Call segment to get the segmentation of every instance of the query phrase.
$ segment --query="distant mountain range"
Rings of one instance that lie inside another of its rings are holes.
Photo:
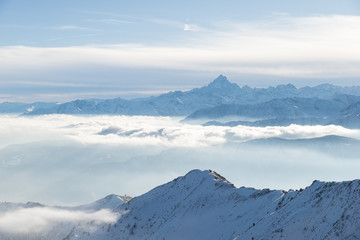
[[[290,84],[264,88],[251,88],[247,86],[240,87],[236,84],[228,81],[226,77],[221,75],[206,86],[188,91],[179,91],[171,92],[157,96],[127,100],[119,98],[111,99],[97,99],[77,100],[60,104],[54,103],[35,103],[31,104],[19,103],[0,103],[0,113],[20,113],[24,115],[63,114],[99,114],[122,115],[169,116],[188,116],[183,122],[203,123],[216,120],[207,124],[234,126],[238,125],[259,126],[299,124],[337,124],[347,127],[360,128],[360,86],[346,87],[341,87],[328,84],[323,84],[318,86],[297,88]],[[236,121],[224,121],[224,119],[235,119]]]
[[[198,123],[207,122],[202,125],[208,126],[210,125],[221,126],[234,126],[241,125],[257,127],[272,126],[287,126],[291,124],[306,125],[331,125],[329,124],[340,125],[349,128],[360,128],[360,110],[358,106],[360,102],[360,96],[344,95],[338,95],[331,99],[307,98],[300,98],[296,97],[292,98],[274,99],[264,103],[243,105],[231,104],[225,104],[214,107],[201,109],[196,111],[183,120],[183,122],[194,122]],[[240,118],[256,119],[252,121],[241,120],[227,121],[225,119],[235,119]]]
[[[49,102],[39,102],[29,103],[11,102],[5,102],[0,104],[0,114],[13,114],[11,113],[17,114],[21,113],[25,114],[30,112],[34,110],[41,109],[49,109],[55,107],[56,107],[57,103]]]
[[[166,239],[177,240],[181,239],[196,240],[202,239],[213,240],[270,239],[341,239],[360,239],[360,180],[341,182],[325,182],[315,181],[308,187],[304,189],[287,191],[281,190],[258,189],[243,187],[237,188],[230,182],[216,172],[209,170],[205,171],[193,170],[187,174],[133,199],[112,195],[91,204],[71,208],[55,207],[57,209],[65,209],[76,212],[83,211],[90,213],[100,210],[107,209],[119,217],[114,223],[101,223],[94,221],[78,220],[67,223],[58,222],[39,232],[25,235],[20,233],[23,226],[18,227],[19,234],[15,233],[0,232],[1,239],[12,240],[18,239],[37,240],[41,239],[54,240],[66,239],[89,240],[101,239],[105,240],[126,239],[130,240],[141,239]],[[40,204],[32,203],[22,204],[0,203],[0,214],[11,214],[11,210],[28,209],[35,209],[40,212],[45,206]]]
[[[274,149],[296,149],[300,151],[307,151],[312,150],[320,153],[338,157],[342,159],[357,159],[360,155],[360,140],[352,138],[334,135],[326,135],[326,136],[314,138],[298,139],[271,138],[261,138],[244,142],[237,143],[233,142],[228,143],[228,145],[234,145],[238,148],[244,148],[248,149],[250,148],[256,151],[263,151],[267,148]]]

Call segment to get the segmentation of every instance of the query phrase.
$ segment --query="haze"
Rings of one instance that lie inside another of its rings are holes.
[[[257,128],[240,126],[236,127],[221,127],[180,124],[177,119],[166,117],[90,116],[47,115],[35,117],[1,116],[0,156],[1,162],[0,174],[3,180],[0,184],[1,197],[0,201],[23,202],[32,201],[51,204],[79,204],[96,200],[112,193],[123,195],[137,196],[157,186],[193,169],[215,169],[223,174],[237,186],[249,186],[259,188],[286,189],[297,189],[307,186],[315,179],[326,180],[346,180],[357,178],[359,163],[355,154],[357,145],[353,147],[354,155],[340,154],[341,144],[337,150],[338,154],[318,148],[307,149],[295,147],[269,146],[256,146],[240,145],[245,141],[263,138],[278,137],[288,139],[306,139],[326,136],[330,134],[360,139],[360,130],[351,130],[336,126],[298,126]]]

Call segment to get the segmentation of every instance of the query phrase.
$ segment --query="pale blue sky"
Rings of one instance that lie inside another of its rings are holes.
[[[261,0],[248,1],[230,0],[222,0],[174,1],[158,0],[154,1],[138,0],[129,1],[119,0],[98,1],[90,0],[69,0],[57,1],[35,0],[30,1],[22,0],[0,0],[0,9],[1,37],[0,42],[1,46],[16,45],[37,46],[41,47],[50,46],[69,46],[89,44],[108,44],[131,43],[156,44],[187,44],[178,39],[185,41],[188,36],[183,36],[183,25],[188,23],[202,26],[206,28],[215,28],[213,24],[223,21],[233,22],[267,20],[272,18],[277,14],[288,14],[293,17],[299,17],[319,15],[360,15],[360,0],[319,0],[315,1]]]
[[[0,102],[5,101],[69,100],[78,98],[105,97],[129,97],[150,95],[170,90],[186,89],[202,86],[221,74],[227,75],[230,80],[239,84],[261,87],[291,82],[297,86],[312,85],[328,82],[340,85],[359,85],[360,67],[360,1],[350,0],[337,1],[333,0],[303,1],[268,0],[242,1],[236,0],[164,1],[91,1],[87,0],[41,1],[0,0]]]

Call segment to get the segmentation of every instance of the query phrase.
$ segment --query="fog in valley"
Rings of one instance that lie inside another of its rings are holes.
[[[180,123],[181,118],[132,116],[90,116],[48,115],[33,117],[21,117],[2,114],[0,130],[0,174],[2,178],[0,185],[1,196],[0,201],[21,202],[33,201],[53,205],[76,205],[93,201],[112,193],[121,195],[138,196],[159,185],[169,181],[194,169],[212,169],[223,175],[238,187],[243,186],[259,188],[284,189],[298,189],[310,185],[313,180],[336,181],[350,180],[358,177],[358,167],[360,167],[359,148],[360,131],[346,129],[339,126],[304,126],[292,125],[285,127],[230,127],[193,125]]]

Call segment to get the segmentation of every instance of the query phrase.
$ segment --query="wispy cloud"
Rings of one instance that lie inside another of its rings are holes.
[[[356,77],[360,76],[360,71],[358,67],[360,63],[360,34],[358,30],[360,23],[360,16],[350,16],[332,15],[301,18],[294,18],[286,16],[278,17],[268,21],[231,23],[226,21],[213,24],[212,29],[206,29],[196,24],[184,23],[173,21],[156,20],[161,24],[170,24],[182,30],[196,32],[197,38],[190,37],[177,45],[166,46],[134,45],[128,44],[100,46],[95,45],[89,46],[54,48],[47,48],[18,46],[0,47],[1,74],[17,74],[23,70],[42,71],[47,70],[75,68],[79,70],[93,68],[97,66],[119,67],[141,69],[157,69],[198,71],[220,73],[249,74],[290,77],[327,78]],[[88,29],[76,26],[62,26],[63,30],[83,30]],[[108,19],[109,22],[122,22],[122,20]]]
[[[73,11],[83,14],[88,14],[98,16],[106,16],[112,18],[136,18],[132,15],[122,14],[112,12],[102,11],[83,10],[79,10],[77,9]]]
[[[184,31],[199,32],[210,32],[210,30],[208,29],[206,29],[196,24],[186,23],[179,21],[167,19],[142,19],[145,21],[161,25],[165,25],[173,27],[179,29],[183,29]]]
[[[39,233],[43,231],[48,228],[54,227],[54,224],[63,223],[88,222],[93,221],[97,224],[106,223],[111,223],[116,222],[117,218],[116,214],[112,213],[108,210],[102,210],[94,212],[90,212],[74,211],[55,208],[43,207],[36,207],[32,208],[21,208],[3,213],[0,213],[0,232],[5,233],[26,234],[30,234]]]
[[[135,22],[121,19],[112,18],[108,18],[106,19],[89,19],[85,20],[88,22],[97,23],[116,24],[132,24]]]
[[[161,25],[165,25],[172,26],[177,28],[181,28],[183,26],[183,22],[174,20],[166,19],[152,18],[154,19],[142,19],[145,21],[150,22]]]
[[[61,115],[52,115],[29,118],[23,117],[12,118],[6,117],[0,117],[1,122],[0,131],[3,135],[0,139],[0,147],[10,144],[24,143],[30,139],[44,140],[49,136],[60,136],[61,139],[67,138],[81,143],[94,144],[109,144],[146,145],[154,145],[172,147],[192,147],[211,146],[231,142],[242,142],[259,138],[264,138],[277,137],[291,139],[321,137],[327,135],[336,135],[360,138],[360,132],[357,130],[351,130],[338,126],[331,125],[327,126],[304,126],[292,125],[285,127],[249,127],[245,126],[231,127],[191,125],[178,123],[176,119],[165,117],[123,116],[110,116],[88,117]],[[36,129],[44,129],[42,136]],[[22,136],[26,132],[26,137]],[[73,126],[69,128],[66,126]]]
[[[239,126],[234,128],[215,126],[206,127],[179,123],[177,119],[165,117],[117,116],[89,116],[45,115],[29,117],[0,116],[0,173],[2,180],[0,184],[0,201],[38,201],[54,204],[65,203],[70,204],[87,202],[91,199],[100,198],[110,193],[125,194],[137,196],[194,168],[215,169],[229,176],[230,180],[238,186],[285,188],[299,188],[307,185],[315,179],[342,180],[358,177],[359,162],[356,153],[346,159],[340,154],[348,149],[340,147],[333,151],[317,151],[313,149],[270,146],[261,146],[255,149],[248,145],[243,147],[239,142],[261,138],[279,137],[290,139],[320,137],[326,135],[336,135],[360,138],[360,130],[351,130],[336,126],[297,126],[260,128]],[[333,153],[339,151],[339,156]]]
[[[202,28],[199,26],[195,24],[184,24],[184,31],[199,32],[206,31],[206,29]]]
[[[63,26],[59,26],[58,29],[61,30],[84,30],[86,31],[91,30],[95,30],[91,28],[84,27],[73,25],[65,25]]]

